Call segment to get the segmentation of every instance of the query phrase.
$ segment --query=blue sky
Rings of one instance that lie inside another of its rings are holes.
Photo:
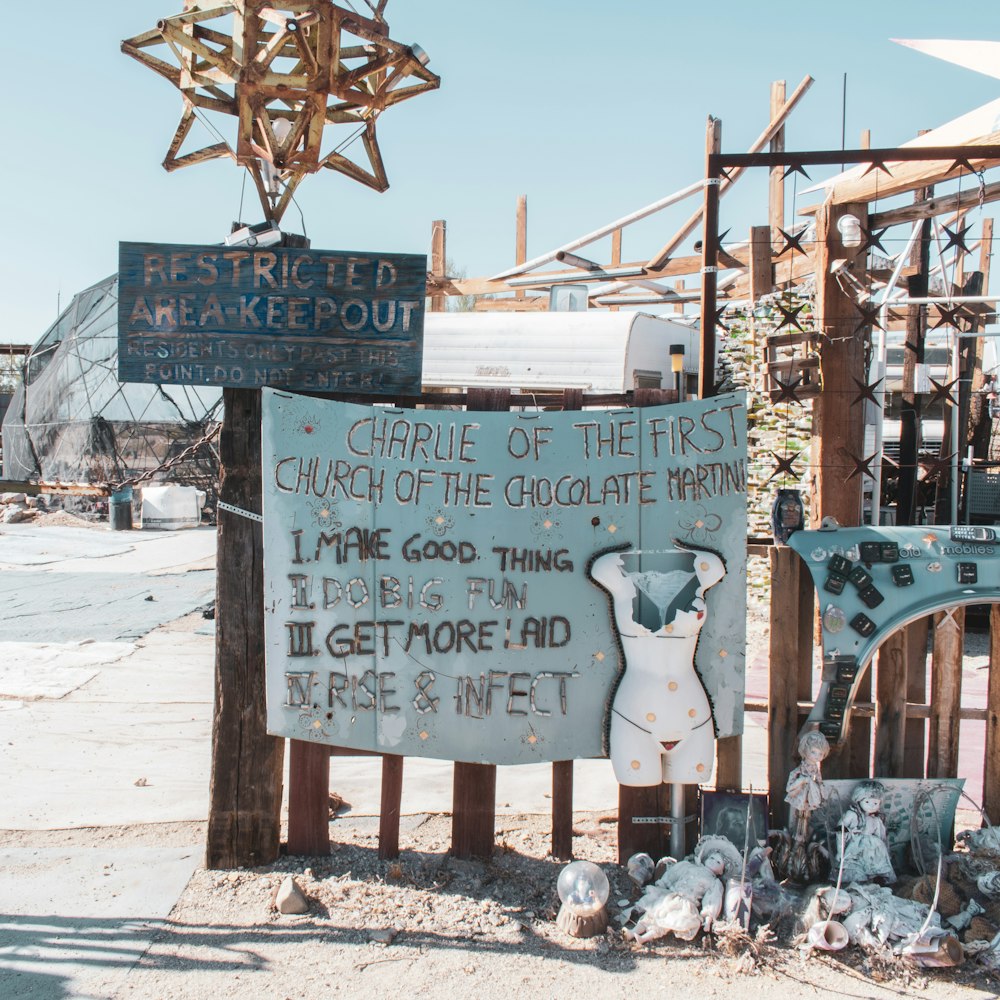
[[[890,37],[1000,39],[1000,6],[982,5],[961,20],[939,3],[893,0],[831,6],[722,2],[710,5],[621,0],[617,5],[580,0],[509,0],[501,4],[390,0],[387,12],[393,38],[421,43],[442,81],[441,90],[393,108],[379,120],[379,136],[391,186],[382,196],[329,171],[306,179],[297,197],[313,247],[427,253],[432,219],[448,222],[448,256],[470,275],[489,275],[513,263],[515,204],[520,193],[528,196],[528,253],[530,258],[685,186],[703,174],[705,117],[722,118],[724,150],[742,152],[766,125],[771,80],[786,79],[789,93],[807,72],[817,81],[788,124],[788,149],[840,147],[843,74],[847,73],[847,145],[856,146],[861,129],[871,128],[873,145],[894,145],[1000,95],[1000,82],[891,44]],[[120,0],[99,6],[56,0],[44,6],[45,43],[20,40],[7,47],[2,66],[8,101],[1,167],[6,236],[0,249],[0,342],[32,342],[56,316],[56,303],[116,270],[118,240],[210,243],[222,240],[238,213],[243,173],[227,159],[169,175],[159,166],[181,110],[180,96],[167,82],[119,52],[119,43],[181,7],[179,0]],[[733,226],[733,236],[767,220],[762,176],[742,180],[722,204],[722,228]],[[663,244],[696,203],[689,202],[625,232],[624,259],[645,259]],[[242,217],[256,222],[260,215],[248,187]],[[286,217],[285,229],[302,229],[294,206]]]

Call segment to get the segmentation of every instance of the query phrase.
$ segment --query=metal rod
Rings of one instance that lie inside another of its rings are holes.
[[[678,860],[685,856],[685,785],[677,783],[673,783],[669,785],[670,791],[670,813],[672,821],[670,828],[670,850],[671,856]]]
[[[595,271],[562,274],[558,275],[548,274],[510,278],[505,281],[507,285],[514,287],[534,286],[600,280],[607,278],[621,278],[640,277],[648,273],[644,267],[611,267]]]
[[[652,215],[664,208],[697,194],[704,186],[704,180],[698,181],[628,215],[536,258],[494,275],[490,280],[502,280],[510,276],[517,275],[541,265],[555,260],[558,253],[575,250],[591,242],[611,234],[614,230],[623,227]]]
[[[909,162],[924,160],[947,160],[1000,159],[1000,144],[979,144],[973,145],[923,146],[909,146],[869,149],[763,152],[739,154],[719,152],[712,157],[714,167],[719,170],[731,167],[768,166],[838,165],[842,162],[858,164],[870,163]]]

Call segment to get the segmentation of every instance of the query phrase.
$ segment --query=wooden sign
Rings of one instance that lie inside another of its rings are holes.
[[[743,396],[731,395],[663,407],[593,412],[495,413],[412,411],[329,402],[270,390],[264,392],[263,468],[268,727],[272,734],[379,752],[503,764],[598,756],[607,753],[617,726],[635,730],[654,750],[655,784],[661,782],[659,728],[673,718],[666,743],[700,746],[698,763],[711,769],[712,740],[742,731],[745,630],[746,418]],[[626,754],[624,767],[642,785],[646,766],[630,771],[639,751]],[[648,667],[653,689],[635,695]]]
[[[263,248],[121,243],[119,266],[119,380],[127,382],[258,388],[265,386],[318,391],[382,394],[420,391],[426,270],[426,256],[277,247]]]

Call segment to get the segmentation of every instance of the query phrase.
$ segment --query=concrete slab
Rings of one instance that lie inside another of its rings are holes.
[[[115,848],[101,849],[21,848],[0,849],[0,897],[3,901],[3,913],[0,917],[0,995],[6,1000],[61,1000],[68,997],[98,1000],[109,997],[148,948],[156,930],[167,917],[201,859],[201,845],[178,848]]]
[[[101,668],[118,660],[134,651],[134,645],[130,643],[40,643],[0,642],[0,698],[22,698],[26,700],[59,699],[78,689],[97,675]]]

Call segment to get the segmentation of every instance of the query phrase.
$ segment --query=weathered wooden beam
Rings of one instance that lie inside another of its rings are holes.
[[[768,197],[768,218],[771,242],[781,240],[780,231],[785,228],[784,213],[784,170],[778,166],[770,169]],[[772,83],[770,98],[770,117],[773,121],[786,100],[786,81],[780,80]],[[775,154],[785,151],[785,128],[783,124],[775,133],[770,141],[769,150]]]
[[[207,868],[249,867],[268,864],[278,857],[284,740],[267,735],[265,700],[262,524],[226,512],[219,518],[216,599],[216,653],[211,776],[206,855]],[[221,469],[220,499],[242,509],[258,512],[261,499],[261,395],[260,391],[224,388],[223,397],[224,416],[219,441]]]
[[[385,754],[382,759],[380,816],[379,821],[379,859],[393,859],[399,856],[399,838],[404,759],[401,755]]]
[[[750,231],[750,266],[749,275],[750,297],[753,301],[757,301],[761,296],[769,294],[773,291],[773,266],[772,261],[771,230],[770,226],[753,226]]]
[[[710,170],[708,164],[721,147],[721,121],[710,116],[706,128],[706,181],[701,219],[703,227],[701,308],[699,374],[699,396],[704,399],[715,395],[716,370],[716,315],[718,280],[717,276],[719,239],[718,232],[720,190],[721,186],[718,173]]]
[[[990,203],[1000,200],[1000,182],[994,182],[984,186],[981,191],[972,188],[958,193],[921,199],[912,204],[875,213],[870,217],[870,224],[873,229],[877,229],[904,223],[910,223],[932,217],[971,208],[979,204],[981,197],[983,203]]]
[[[288,835],[287,844],[288,854],[306,856],[324,856],[330,854],[329,822],[330,751],[327,745],[291,739],[289,743]]]
[[[527,259],[527,199],[525,194],[518,197],[516,216],[515,254],[515,264],[522,265]],[[525,298],[526,292],[522,289],[518,289],[515,293],[515,297],[521,301]]]
[[[958,773],[958,762],[963,649],[964,643],[965,607],[959,607],[934,615],[933,652],[931,682],[931,711],[928,736],[927,778],[955,778]]]
[[[850,405],[856,394],[855,379],[863,382],[866,374],[863,339],[854,335],[858,314],[853,299],[842,289],[838,275],[830,274],[830,265],[834,259],[845,259],[847,271],[860,281],[864,279],[865,255],[854,248],[842,247],[836,223],[847,213],[865,219],[865,205],[833,205],[827,203],[816,219],[817,326],[824,339],[822,355],[824,378],[823,392],[813,401],[812,487],[811,520],[816,527],[824,516],[833,516],[844,527],[859,525],[861,516],[861,476],[851,476],[854,467],[850,455],[861,457],[864,444],[863,408]]]
[[[750,147],[749,154],[756,153],[769,143],[782,127],[792,111],[814,82],[810,76],[806,76],[765,129]],[[648,261],[648,266],[654,269],[662,267],[681,244],[695,229],[702,220],[701,213],[697,212],[690,217],[659,252]],[[732,186],[746,167],[737,167],[727,171],[718,193],[720,197]]]
[[[78,484],[43,482],[33,482],[13,480],[0,480],[0,492],[9,493],[23,493],[30,496],[47,495],[81,496],[88,497],[103,497],[110,496],[113,488],[107,484]]]
[[[436,220],[432,222],[430,271],[436,282],[443,278],[446,273],[446,220]],[[443,312],[446,308],[446,296],[436,291],[430,295],[430,312]]]
[[[890,636],[879,649],[876,662],[877,711],[875,729],[875,747],[873,776],[898,778],[902,776],[904,756],[904,739],[907,714],[906,697],[906,665],[905,650],[906,634],[904,630],[899,630]]]

